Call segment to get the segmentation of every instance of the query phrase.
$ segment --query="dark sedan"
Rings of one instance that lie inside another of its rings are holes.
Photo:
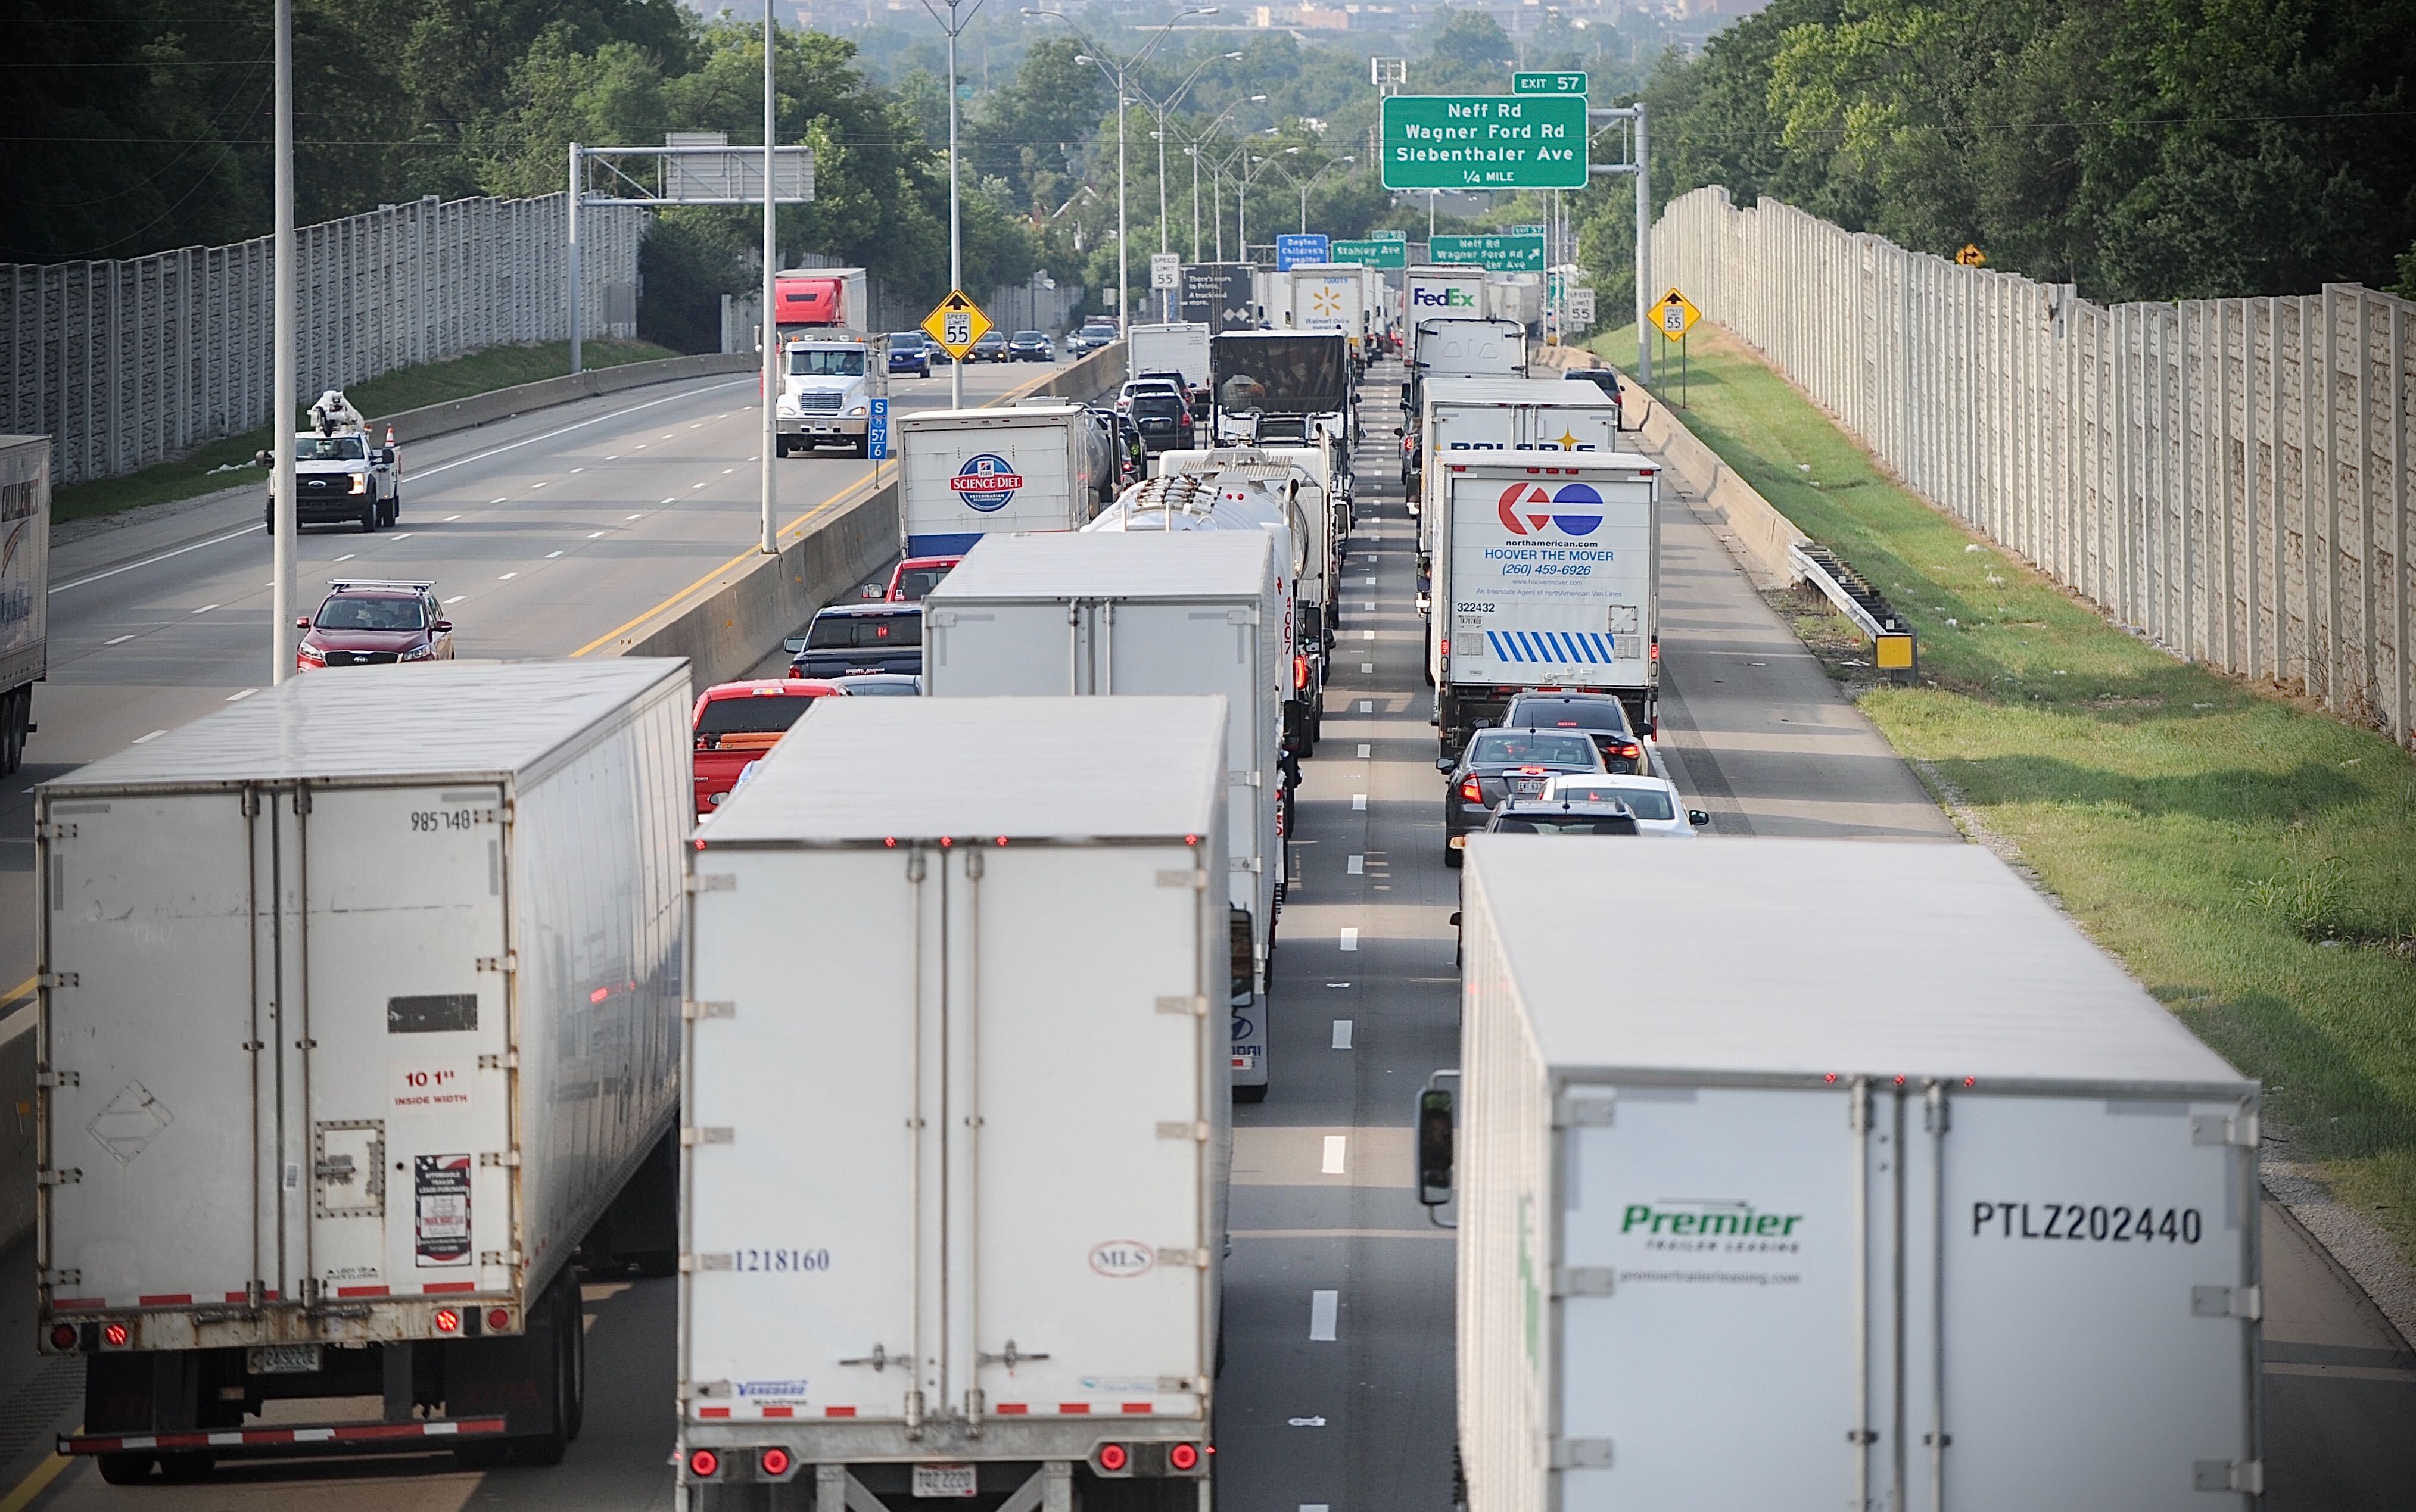
[[[967,352],[967,363],[993,362],[1004,363],[1011,360],[1007,337],[994,330],[983,335]]]
[[[1014,333],[1007,343],[1010,361],[1022,361],[1050,363],[1055,361],[1054,345],[1044,333],[1036,330],[1025,330]]]
[[[1468,831],[1485,829],[1494,810],[1506,801],[1536,798],[1548,779],[1555,774],[1604,772],[1606,768],[1597,745],[1581,731],[1488,728],[1476,731],[1464,747],[1456,767],[1449,756],[1438,758],[1437,769],[1449,774],[1445,798],[1446,865],[1460,866]]]
[[[920,674],[923,668],[922,613],[920,605],[882,603],[827,607],[818,612],[808,629],[803,648],[795,652],[789,670],[789,677],[823,680],[873,673]]]
[[[888,339],[888,371],[893,375],[903,373],[929,377],[931,365],[929,345],[924,333],[917,331],[892,334]]]
[[[1561,729],[1583,732],[1600,748],[1608,771],[1625,774],[1653,775],[1650,759],[1641,740],[1631,724],[1623,703],[1616,695],[1601,693],[1535,692],[1514,696],[1500,723],[1502,728]]]

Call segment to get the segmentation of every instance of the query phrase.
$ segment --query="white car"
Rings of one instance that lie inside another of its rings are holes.
[[[1710,823],[1707,811],[1683,808],[1675,786],[1665,779],[1640,775],[1605,774],[1561,774],[1548,779],[1540,794],[1529,801],[1543,802],[1558,800],[1576,801],[1614,801],[1627,806],[1635,815],[1639,835],[1691,837],[1697,828]]]
[[[1173,396],[1187,405],[1189,401],[1180,386],[1170,380],[1161,379],[1140,378],[1125,380],[1115,402],[1115,408],[1119,413],[1129,413],[1134,397],[1145,393],[1158,393]]]

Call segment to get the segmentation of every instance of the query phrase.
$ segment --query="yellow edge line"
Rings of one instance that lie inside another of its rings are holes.
[[[46,1490],[62,1473],[77,1462],[74,1457],[54,1454],[51,1459],[42,1461],[0,1500],[0,1512],[21,1512]]]
[[[573,659],[589,654],[638,626],[672,611],[691,597],[745,562],[762,560],[765,554],[758,547],[743,552],[643,612],[570,653]],[[776,536],[776,540],[796,531],[811,519],[839,505],[850,494],[861,489],[866,500],[878,490],[870,477],[852,485],[790,522]],[[1007,391],[981,408],[995,407],[999,402],[1022,397],[1024,393],[1060,376],[1054,370]],[[0,1512],[13,1512],[5,1503],[0,1503]],[[32,988],[31,980],[20,992]]]
[[[4,996],[0,996],[0,1010],[11,1007],[33,996],[38,981],[38,976],[30,976],[25,981],[12,989]],[[5,1507],[0,1507],[0,1512],[6,1512]]]

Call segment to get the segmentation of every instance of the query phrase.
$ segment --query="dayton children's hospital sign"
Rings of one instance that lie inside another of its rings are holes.
[[[1382,172],[1387,189],[1464,189],[1583,188],[1588,175],[1588,105],[1584,96],[1395,96],[1382,101]]]

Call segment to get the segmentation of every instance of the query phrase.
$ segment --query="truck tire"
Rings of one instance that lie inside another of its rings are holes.
[[[559,1463],[583,1426],[584,1334],[581,1295],[573,1269],[566,1265],[549,1290],[547,1303],[552,1343],[551,1377],[554,1405],[552,1428],[548,1431],[509,1440],[509,1461],[518,1465],[548,1466]]]
[[[161,1455],[159,1460],[163,1479],[173,1484],[190,1484],[208,1479],[214,1472],[217,1457],[207,1453],[180,1452]]]
[[[26,738],[30,726],[31,686],[23,686],[0,696],[0,772],[12,773],[19,770],[23,761]]]
[[[264,532],[273,536],[276,520],[274,509],[273,505],[264,510]]]
[[[1236,1085],[1231,1088],[1232,1099],[1236,1103],[1257,1104],[1264,1101],[1269,1088],[1267,1083],[1251,1085]]]
[[[389,498],[385,508],[384,523],[388,529],[399,525],[400,502],[399,484]]]
[[[378,529],[384,507],[373,499],[363,506],[359,520],[361,533],[374,533]]]

